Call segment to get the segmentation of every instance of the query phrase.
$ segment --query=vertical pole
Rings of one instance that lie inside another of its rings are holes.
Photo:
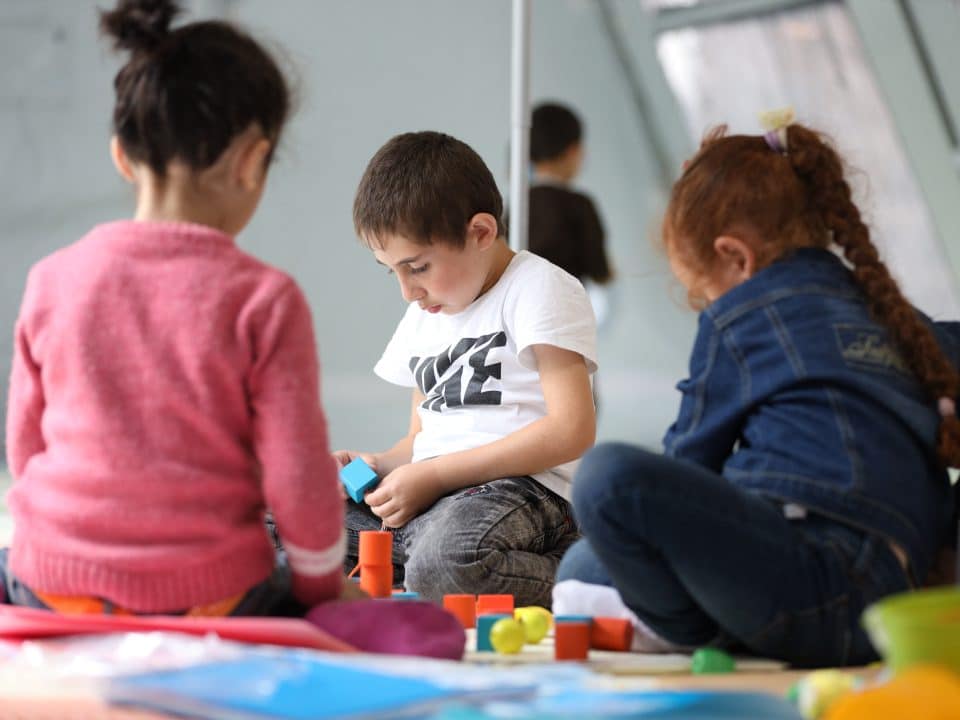
[[[530,0],[513,0],[512,13],[511,90],[510,222],[509,235],[510,246],[515,252],[527,248],[528,210],[528,193],[529,179],[528,175],[530,119],[529,100],[529,48],[530,26]]]

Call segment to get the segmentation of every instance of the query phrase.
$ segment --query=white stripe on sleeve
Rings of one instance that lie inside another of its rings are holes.
[[[346,531],[342,530],[338,539],[328,548],[320,550],[310,550],[294,545],[282,539],[283,546],[286,551],[291,569],[295,574],[312,577],[326,575],[337,569],[342,569],[346,548]]]

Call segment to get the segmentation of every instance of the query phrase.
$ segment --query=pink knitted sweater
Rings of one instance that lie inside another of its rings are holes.
[[[16,525],[10,554],[11,570],[27,586],[46,593],[100,597],[137,612],[175,611],[235,596],[271,574],[275,557],[262,520],[269,505],[290,557],[295,594],[309,605],[332,597],[341,590],[344,535],[336,466],[329,452],[326,425],[319,401],[319,373],[310,311],[293,279],[238,250],[232,238],[211,228],[189,224],[122,221],[98,226],[80,241],[42,260],[30,272],[17,326],[7,421],[8,462],[15,481],[7,500]]]

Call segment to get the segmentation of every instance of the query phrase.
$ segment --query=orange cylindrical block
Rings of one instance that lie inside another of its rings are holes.
[[[574,622],[564,622],[555,624],[555,660],[587,660],[590,642],[590,625],[586,623]]]
[[[359,546],[360,588],[372,597],[390,597],[392,593],[393,577],[392,550],[393,534],[388,531],[360,531],[359,536]]]
[[[626,619],[616,618],[594,617],[591,626],[591,633],[590,646],[599,649],[619,651],[630,651],[632,642],[633,630],[632,623]]]
[[[393,565],[383,566],[371,566],[361,566],[360,577],[360,588],[371,597],[378,598],[391,597],[392,593],[393,569]]]
[[[379,566],[392,565],[392,548],[393,536],[390,531],[359,531],[359,547],[358,558],[360,566],[369,565]]]
[[[457,617],[464,628],[474,628],[476,624],[476,599],[474,595],[468,594],[449,594],[443,596],[443,607]]]
[[[514,599],[513,595],[507,594],[482,594],[477,597],[476,604],[476,615],[504,613],[512,615],[514,611]]]

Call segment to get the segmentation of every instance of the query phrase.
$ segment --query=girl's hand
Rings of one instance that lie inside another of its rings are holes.
[[[384,527],[398,528],[404,525],[434,503],[443,493],[430,461],[421,462],[402,465],[383,478],[379,485],[365,496],[365,500],[375,514],[383,520]]]

